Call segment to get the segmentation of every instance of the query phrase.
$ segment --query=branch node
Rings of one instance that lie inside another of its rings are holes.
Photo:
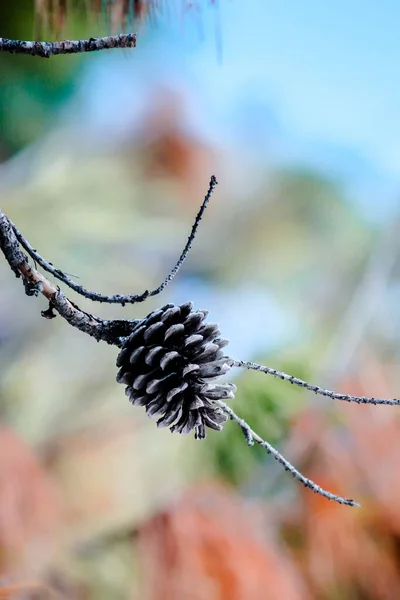
[[[54,312],[54,308],[51,302],[49,302],[49,306],[48,309],[41,311],[41,316],[47,319],[52,319],[56,318],[56,313]]]

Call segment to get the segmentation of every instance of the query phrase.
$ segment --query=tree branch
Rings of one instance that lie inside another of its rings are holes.
[[[96,38],[91,38],[87,40],[67,40],[56,42],[23,41],[4,38],[0,38],[0,52],[4,52],[20,54],[27,54],[33,56],[38,56],[44,58],[49,58],[53,55],[82,53],[91,52],[116,48],[131,48],[136,47],[136,34],[119,34],[119,35]]]
[[[178,260],[173,268],[163,282],[156,288],[150,291],[147,290],[140,294],[123,295],[119,294],[105,295],[88,290],[68,277],[65,273],[44,259],[22,234],[14,224],[10,221],[12,227],[16,237],[21,245],[35,262],[36,261],[42,268],[67,285],[76,292],[85,297],[93,301],[122,305],[129,304],[139,303],[162,292],[173,279],[186,259],[190,250],[206,207],[217,184],[216,176],[211,176],[208,190],[201,206],[196,216],[192,229],[185,246]]]
[[[250,427],[248,423],[241,418],[223,401],[219,400],[214,402],[234,421],[239,425],[249,446],[253,445],[256,442],[265,449],[267,453],[272,455],[293,477],[313,492],[328,499],[336,502],[340,504],[356,507],[360,507],[360,504],[351,499],[344,498],[328,491],[322,488],[310,479],[303,475],[268,442],[262,438]]]
[[[51,318],[55,316],[53,309],[57,311],[68,323],[83,332],[93,337],[98,341],[103,340],[110,344],[120,346],[122,342],[120,338],[128,336],[133,326],[137,324],[139,320],[117,320],[113,321],[103,320],[96,316],[85,312],[65,296],[63,292],[48,281],[45,277],[29,264],[28,257],[21,251],[11,223],[5,214],[0,209],[0,247],[7,261],[17,277],[21,277],[24,285],[26,294],[30,296],[36,296],[41,292],[49,301],[49,309],[41,312],[44,318]]]
[[[251,370],[259,371],[273,376],[280,379],[308,390],[317,394],[341,401],[352,402],[360,404],[389,405],[393,406],[400,405],[400,399],[385,399],[372,397],[356,396],[335,392],[307,382],[296,377],[266,366],[251,362],[232,360],[231,366],[244,368]]]

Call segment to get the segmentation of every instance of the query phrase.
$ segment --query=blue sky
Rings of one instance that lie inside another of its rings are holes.
[[[311,165],[344,177],[367,210],[377,213],[384,207],[394,210],[400,205],[397,194],[400,184],[400,5],[397,1],[337,0],[333,2],[312,0],[220,0],[218,9],[208,8],[209,1],[203,0],[202,21],[203,37],[199,33],[199,19],[187,12],[184,20],[171,17],[163,32],[159,26],[143,36],[134,58],[108,57],[91,64],[90,93],[84,92],[91,103],[92,119],[108,122],[109,127],[124,123],[124,105],[129,97],[130,107],[139,108],[145,101],[145,91],[153,82],[174,80],[195,98],[192,108],[193,123],[206,135],[232,147],[242,148],[262,159],[272,145],[277,156]],[[221,55],[219,45],[218,26],[222,34]]]
[[[295,145],[304,142],[306,154],[310,152],[309,143],[313,142],[319,148],[343,148],[344,161],[356,161],[359,167],[363,161],[389,179],[399,181],[400,159],[400,3],[394,1],[370,2],[363,0],[337,0],[330,2],[288,0],[282,1],[252,0],[246,3],[227,0],[221,3],[223,42],[223,61],[218,65],[212,62],[212,43],[195,58],[204,78],[208,75],[213,83],[210,87],[222,104],[227,95],[235,96],[241,87],[246,87],[271,109],[283,130],[292,138]]]
[[[396,2],[373,2],[354,0],[327,2],[288,0],[283,1],[251,0],[246,3],[248,10],[243,9],[244,2],[226,1],[222,4],[223,44],[224,50],[223,63],[213,69],[217,80],[230,79],[232,88],[248,81],[257,82],[260,95],[265,96],[282,121],[296,133],[358,148],[387,172],[397,176],[400,165],[400,4]],[[208,69],[212,63],[209,56],[206,60]]]

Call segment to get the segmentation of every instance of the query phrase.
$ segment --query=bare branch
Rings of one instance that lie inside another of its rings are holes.
[[[250,362],[240,361],[233,360],[231,364],[234,366],[262,372],[270,375],[313,392],[316,394],[328,397],[337,400],[362,404],[385,405],[400,405],[400,400],[396,399],[384,399],[372,397],[356,396],[334,392],[309,383],[293,376],[269,367]]]
[[[262,438],[241,418],[223,401],[218,400],[214,402],[234,421],[239,425],[245,437],[248,444],[252,445],[256,442],[265,449],[267,453],[272,455],[293,477],[313,492],[328,499],[336,502],[340,504],[356,507],[360,507],[360,504],[351,499],[344,498],[323,489],[310,479],[303,475],[269,443]]]
[[[122,305],[143,302],[148,298],[157,295],[162,292],[173,279],[187,257],[195,237],[199,225],[205,210],[217,183],[216,177],[213,175],[210,180],[209,188],[202,204],[196,218],[186,244],[177,262],[167,277],[158,287],[151,291],[147,290],[141,294],[123,295],[119,294],[109,295],[105,295],[87,290],[83,286],[78,284],[71,279],[62,271],[44,259],[31,245],[24,237],[13,223],[12,226],[15,234],[20,244],[26,251],[42,268],[67,285],[72,289],[83,296],[93,301]]]
[[[69,40],[50,42],[28,41],[15,40],[4,38],[0,38],[0,52],[4,52],[20,54],[27,54],[33,56],[38,56],[44,58],[49,58],[54,55],[82,53],[91,52],[116,48],[131,48],[136,47],[136,34],[119,34],[119,35],[96,38],[92,38],[85,40]]]
[[[53,318],[54,314],[52,309],[54,309],[71,325],[93,337],[98,341],[103,340],[110,344],[118,345],[122,344],[120,338],[129,335],[133,325],[137,324],[138,320],[130,321],[113,321],[103,320],[82,310],[65,296],[63,292],[48,281],[45,277],[29,264],[28,259],[20,249],[11,223],[5,214],[0,209],[0,247],[11,268],[18,277],[22,277],[26,294],[31,296],[35,296],[41,293],[49,300],[49,309],[41,314],[46,318]]]

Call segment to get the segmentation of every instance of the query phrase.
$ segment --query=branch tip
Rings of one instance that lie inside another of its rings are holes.
[[[265,449],[267,453],[273,456],[283,467],[288,472],[305,487],[317,494],[340,504],[355,507],[360,507],[360,504],[355,501],[332,493],[322,488],[313,481],[305,476],[300,472],[275,448],[268,442],[262,438],[251,428],[249,424],[235,413],[225,402],[219,400],[215,402],[230,418],[238,424],[241,429],[248,444],[253,445],[256,442]],[[253,441],[249,444],[249,440]]]
[[[140,303],[148,299],[161,293],[174,278],[186,259],[188,255],[196,235],[201,220],[210,199],[218,182],[214,174],[210,179],[209,187],[205,197],[196,217],[186,244],[179,258],[169,274],[159,286],[151,291],[147,290],[140,294],[123,295],[121,294],[105,295],[88,290],[68,277],[66,273],[56,267],[50,262],[44,259],[22,234],[14,224],[10,222],[12,226],[14,233],[18,241],[31,258],[39,264],[41,268],[48,272],[68,286],[80,295],[93,301],[122,305]]]

